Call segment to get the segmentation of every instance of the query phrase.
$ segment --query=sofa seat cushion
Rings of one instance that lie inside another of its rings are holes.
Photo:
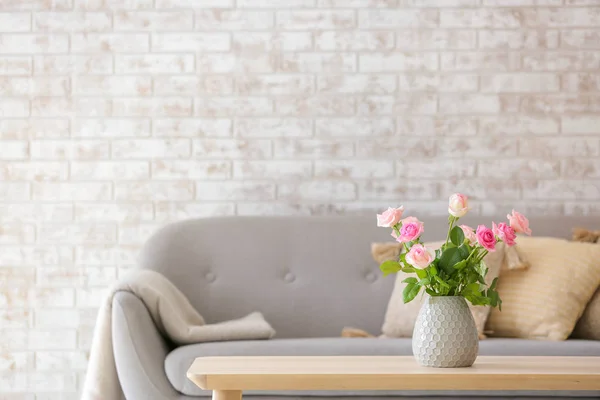
[[[169,380],[176,390],[188,396],[209,396],[211,392],[198,389],[186,376],[186,372],[196,357],[225,356],[345,356],[354,355],[385,356],[412,356],[411,338],[388,339],[366,338],[309,338],[307,339],[278,339],[258,341],[238,341],[205,343],[183,346],[172,351],[165,359],[165,369]],[[540,341],[521,339],[507,339],[496,338],[480,341],[480,355],[491,356],[600,356],[600,341],[570,340],[560,342]],[[320,396],[350,396],[354,395],[367,396],[366,392],[329,392],[325,391],[313,392],[262,392],[254,391],[247,394],[264,395],[297,396],[305,395]],[[372,396],[392,396],[415,395],[416,392],[378,391],[368,393]],[[444,391],[445,396],[452,393],[464,397],[465,392]],[[419,392],[420,395],[439,395],[439,392]],[[574,393],[574,395],[591,395],[587,393]],[[557,396],[566,393],[552,392]],[[519,392],[524,396],[528,393]],[[594,396],[600,396],[597,391]],[[472,391],[472,395],[478,394]]]

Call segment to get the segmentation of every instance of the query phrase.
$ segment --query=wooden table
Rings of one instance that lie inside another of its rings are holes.
[[[490,357],[480,356],[472,367],[449,369],[418,367],[413,357],[349,356],[294,357],[283,356],[279,357],[198,357],[187,371],[187,377],[202,389],[213,390],[213,400],[241,400],[242,390],[482,390],[600,390],[600,357]]]

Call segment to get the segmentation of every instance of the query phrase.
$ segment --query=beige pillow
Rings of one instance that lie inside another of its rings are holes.
[[[581,317],[575,327],[572,336],[576,338],[595,340],[600,340],[600,286],[596,291],[587,305]],[[600,244],[600,231],[592,231],[582,228],[575,228],[573,231],[573,240],[578,241],[596,243]]]
[[[402,292],[406,284],[401,282],[407,277],[411,275],[398,271],[394,288],[388,305],[382,330],[384,337],[396,338],[399,337],[411,337],[414,326],[420,309],[427,294],[421,294],[415,299],[407,304],[403,303]],[[392,259],[397,259],[401,251],[402,247],[399,243],[372,243],[372,250],[373,258],[379,263]],[[488,268],[488,273],[486,277],[486,282],[491,283],[494,278],[498,277],[504,258],[504,246],[501,242],[497,247],[497,251],[488,254],[484,260]],[[469,304],[472,313],[476,323],[480,338],[485,338],[484,331],[485,324],[491,308],[487,306],[474,306]],[[445,242],[442,241],[425,244],[428,248],[437,249]]]
[[[587,305],[581,317],[574,328],[572,337],[591,340],[600,340],[600,286],[596,291]]]
[[[516,248],[526,257],[530,264],[529,269],[504,275],[498,285],[498,290],[503,302],[501,312],[494,308],[489,316],[486,328],[494,332],[494,336],[550,340],[564,340],[570,335],[576,323],[600,282],[600,246],[594,244],[573,242],[555,238],[543,237],[518,237]]]

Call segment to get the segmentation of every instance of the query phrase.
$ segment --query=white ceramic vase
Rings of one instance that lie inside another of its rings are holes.
[[[413,354],[419,364],[423,366],[445,368],[468,367],[472,365],[477,357],[479,348],[478,334],[474,319],[464,297],[456,296],[442,296],[438,297],[427,297],[418,315],[413,332],[412,343]]]

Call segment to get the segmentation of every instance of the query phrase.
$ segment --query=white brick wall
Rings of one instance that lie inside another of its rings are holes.
[[[494,215],[514,206],[529,214],[600,214],[600,1],[549,0],[0,0],[0,369],[0,398],[4,400],[43,400],[76,399],[82,383],[96,310],[104,289],[135,262],[141,245],[160,225],[179,219],[220,215],[290,214],[335,214],[378,209],[401,202],[418,214],[444,214],[446,195],[464,190],[475,200],[474,212]]]

